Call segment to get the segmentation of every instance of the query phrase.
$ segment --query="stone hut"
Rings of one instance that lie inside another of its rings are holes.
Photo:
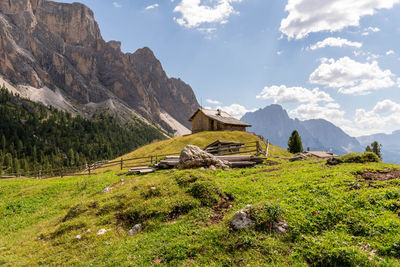
[[[246,127],[251,127],[251,125],[247,123],[241,121],[233,117],[227,113],[219,109],[215,110],[200,108],[192,115],[192,117],[188,120],[192,122],[192,133],[195,133],[205,131],[246,131]]]

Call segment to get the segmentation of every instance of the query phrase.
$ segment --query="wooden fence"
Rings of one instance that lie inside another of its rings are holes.
[[[92,175],[112,169],[117,170],[129,169],[137,167],[144,167],[151,166],[170,156],[179,156],[180,152],[161,155],[152,155],[143,157],[123,158],[111,161],[100,161],[83,165],[85,166],[78,166],[66,168],[61,168],[49,170],[38,170],[26,172],[5,174],[0,175],[0,179],[7,179],[19,177],[23,177],[41,179],[56,177],[76,176],[87,175]],[[257,140],[252,142],[244,143],[238,150],[235,146],[236,151],[234,151],[229,147],[220,147],[212,151],[212,154],[225,155],[253,154],[260,155],[266,155],[268,148],[268,144],[266,144],[266,150],[263,150],[261,143]]]

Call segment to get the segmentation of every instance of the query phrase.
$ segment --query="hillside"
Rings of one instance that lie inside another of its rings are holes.
[[[370,175],[375,170],[388,170],[399,166],[378,163],[362,164],[344,164],[329,168],[324,161],[311,160],[291,163],[280,159],[275,166],[262,165],[256,168],[224,171],[194,170],[168,170],[142,176],[115,176],[121,171],[111,171],[99,175],[47,180],[17,179],[0,181],[0,263],[7,266],[28,265],[92,265],[145,266],[156,264],[175,266],[200,266],[264,265],[281,266],[285,265],[308,266],[398,266],[400,262],[400,222],[399,218],[400,176]],[[250,214],[255,226],[244,230],[233,230],[230,222],[235,212],[249,204],[253,205],[250,209]],[[271,223],[275,220],[285,221],[288,226],[287,233],[280,235],[270,230]],[[137,224],[143,224],[140,233],[129,236],[127,231]],[[112,190],[102,193],[106,186]],[[97,235],[102,228],[104,234]]]
[[[332,151],[334,153],[341,155],[351,152],[361,152],[363,149],[357,139],[348,135],[338,127],[328,121],[321,119],[317,119],[302,121],[290,118],[285,110],[279,105],[274,104],[258,110],[254,112],[247,112],[242,118],[243,121],[252,124],[252,127],[248,130],[262,135],[269,139],[274,144],[283,148],[286,148],[289,137],[293,130],[297,130],[299,133],[302,139],[304,149],[310,148],[312,150]]]
[[[174,125],[190,127],[188,119],[199,106],[191,87],[182,80],[168,77],[159,61],[147,46],[132,53],[122,53],[121,43],[117,41],[106,42],[103,38],[93,13],[87,6],[79,3],[70,4],[44,0],[24,0],[22,1],[0,1],[0,86],[4,82],[10,90],[16,92],[29,99],[59,108],[74,114],[89,116],[101,109],[109,110],[111,114],[122,120],[127,120],[133,115],[146,120],[156,122],[169,132],[174,134]]]
[[[203,148],[217,140],[231,141],[245,143],[259,141],[265,150],[265,145],[259,138],[252,134],[247,132],[235,131],[213,131],[209,132],[202,132],[190,135],[188,135],[153,143],[142,147],[121,157],[128,158],[144,156],[155,155],[160,155],[172,153],[179,153],[185,146],[190,145],[195,145]],[[271,145],[270,148],[270,156],[280,156],[284,157],[290,156],[290,153],[278,147]]]
[[[11,94],[5,88],[0,88],[0,174],[28,174],[33,171],[42,171],[83,166],[88,163],[100,160],[111,159],[157,139],[160,140],[165,138],[160,130],[139,120],[132,119],[129,123],[122,124],[111,116],[103,113],[96,114],[90,120],[61,111],[38,104]]]

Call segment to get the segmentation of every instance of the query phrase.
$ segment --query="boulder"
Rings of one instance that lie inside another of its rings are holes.
[[[132,229],[131,229],[128,231],[127,235],[131,236],[137,234],[142,228],[142,224],[137,224],[133,226]]]
[[[181,151],[179,163],[178,167],[181,169],[188,169],[193,168],[206,167],[215,166],[216,169],[224,169],[229,167],[230,163],[226,161],[218,159],[213,155],[204,151],[196,146],[191,145],[187,146]]]
[[[244,209],[241,210],[236,212],[233,217],[231,221],[232,228],[235,230],[237,230],[252,227],[253,225],[253,223],[251,219],[250,219],[246,210],[251,207],[251,205],[247,205]]]

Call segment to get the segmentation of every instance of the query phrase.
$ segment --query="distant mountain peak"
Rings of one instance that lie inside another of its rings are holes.
[[[287,112],[281,105],[273,104],[257,111],[247,113],[240,119],[253,125],[249,130],[260,134],[269,139],[272,143],[286,149],[289,137],[293,130],[297,130],[302,138],[304,148],[309,148],[312,150],[320,150],[331,151],[337,154],[344,154],[350,152],[357,152],[362,150],[362,149],[358,141],[354,138],[349,136],[342,130],[330,122],[323,119],[315,119],[302,121],[297,118],[293,119],[289,117]]]

